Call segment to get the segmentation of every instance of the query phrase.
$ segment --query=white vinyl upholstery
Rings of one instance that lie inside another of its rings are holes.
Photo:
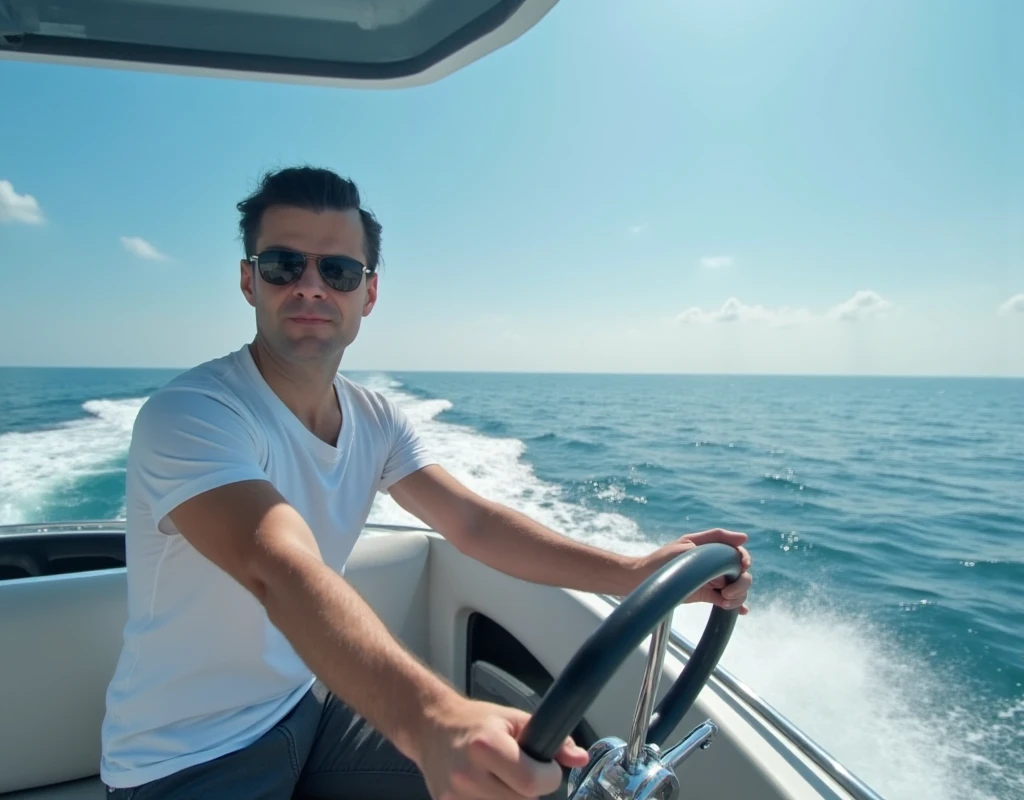
[[[100,732],[106,689],[119,655],[126,616],[125,569],[117,569],[0,582],[0,794],[7,800],[84,800],[103,797],[105,792],[97,777],[100,755]],[[427,642],[426,569],[429,544],[423,533],[366,534],[358,543],[347,568],[347,578],[393,632],[420,656],[424,656]]]

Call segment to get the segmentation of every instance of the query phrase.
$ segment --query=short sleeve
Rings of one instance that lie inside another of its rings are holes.
[[[268,479],[261,466],[255,426],[241,413],[210,392],[185,388],[165,388],[155,394],[144,404],[135,421],[129,453],[128,474],[142,501],[149,506],[154,520],[161,529],[168,527],[161,524],[168,513],[185,501],[206,491],[235,482]]]
[[[428,450],[406,414],[397,405],[390,401],[386,401],[386,408],[388,412],[390,435],[390,443],[388,453],[378,487],[379,492],[388,494],[391,486],[416,471],[437,461]]]

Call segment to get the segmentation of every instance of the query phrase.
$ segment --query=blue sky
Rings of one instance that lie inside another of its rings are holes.
[[[188,366],[236,348],[252,337],[253,314],[238,290],[237,203],[264,169],[300,162],[329,166],[355,179],[385,228],[380,301],[347,355],[342,368],[635,372],[734,372],[1024,375],[1024,61],[1017,32],[1024,29],[1024,5],[1014,0],[869,0],[857,2],[699,0],[628,3],[605,0],[564,0],[524,38],[436,84],[408,90],[367,92],[0,61],[4,113],[0,133],[0,364]]]

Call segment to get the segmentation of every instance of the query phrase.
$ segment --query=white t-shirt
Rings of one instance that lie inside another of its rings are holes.
[[[325,562],[341,574],[371,510],[374,497],[400,479],[433,462],[400,409],[388,399],[339,375],[334,383],[342,412],[342,427],[335,447],[311,433],[266,384],[246,347],[187,371],[153,394],[138,413],[129,450],[126,482],[128,615],[122,651],[107,693],[102,735],[101,779],[112,787],[133,787],[247,746],[276,724],[300,699],[313,682],[313,675],[250,592],[193,548],[174,528],[167,514],[188,498],[222,485],[249,479],[270,480],[311,527]]]

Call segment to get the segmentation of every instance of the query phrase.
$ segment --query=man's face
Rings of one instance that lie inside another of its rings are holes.
[[[377,274],[365,276],[357,288],[350,292],[337,291],[325,284],[312,258],[308,258],[300,278],[285,286],[273,285],[262,279],[254,262],[241,261],[241,289],[247,300],[256,309],[257,331],[278,357],[295,363],[320,363],[340,359],[345,349],[356,338],[362,318],[370,313],[377,297]],[[270,249],[287,249],[307,254],[348,256],[366,264],[364,232],[358,210],[316,212],[289,206],[272,206],[263,213],[255,253]]]

